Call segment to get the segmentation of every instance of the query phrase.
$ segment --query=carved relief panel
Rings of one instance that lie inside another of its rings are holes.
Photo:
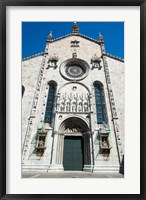
[[[87,89],[83,86],[80,84],[79,84],[72,83],[68,84],[61,89],[59,93],[60,95],[58,99],[57,105],[57,111],[62,112],[73,112],[82,113],[86,113],[90,112],[90,102],[89,93]]]

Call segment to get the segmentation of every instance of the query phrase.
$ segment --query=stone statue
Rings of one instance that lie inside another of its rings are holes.
[[[72,58],[77,58],[77,53],[75,52],[72,53]]]
[[[77,104],[73,103],[72,108],[72,112],[75,112],[76,110],[76,105]]]
[[[69,112],[70,110],[70,105],[71,104],[67,103],[66,108],[66,112]]]
[[[82,104],[80,102],[78,106],[78,111],[81,112],[82,110]]]
[[[40,140],[38,144],[38,147],[44,147],[44,141],[42,140]]]
[[[104,138],[104,141],[102,143],[102,147],[106,147],[107,148],[108,147],[107,142]]]
[[[87,112],[88,110],[88,104],[86,102],[84,105],[84,112]]]
[[[64,105],[62,103],[60,107],[61,112],[64,111]]]

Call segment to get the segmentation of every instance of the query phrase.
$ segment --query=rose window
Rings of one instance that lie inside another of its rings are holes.
[[[66,69],[66,72],[68,76],[73,77],[75,78],[80,77],[83,75],[84,75],[84,71],[82,67],[78,65],[72,65],[70,67],[69,65]]]

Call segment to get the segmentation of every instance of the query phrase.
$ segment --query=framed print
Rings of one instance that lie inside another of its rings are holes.
[[[0,155],[1,199],[30,199],[34,198],[39,199],[67,198],[72,199],[86,198],[107,199],[111,198],[144,200],[146,197],[144,189],[145,184],[145,133],[144,121],[145,117],[145,61],[144,57],[145,51],[145,23],[146,1],[120,1],[88,1],[74,2],[62,1],[56,2],[52,1],[36,2],[31,1],[27,2],[21,1],[14,2],[8,1],[1,1],[1,80],[0,90],[1,98],[1,136]]]

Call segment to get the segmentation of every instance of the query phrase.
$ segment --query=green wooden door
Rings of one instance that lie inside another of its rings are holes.
[[[63,162],[64,170],[74,170],[79,171],[83,170],[84,158],[83,152],[84,154],[83,148],[84,150],[83,145],[83,137],[75,136],[66,136],[64,140],[64,151]]]

